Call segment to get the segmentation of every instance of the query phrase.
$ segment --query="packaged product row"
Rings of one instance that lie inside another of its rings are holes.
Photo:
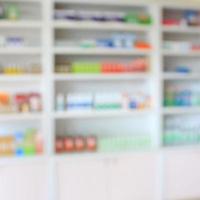
[[[97,137],[93,135],[85,136],[69,136],[64,135],[66,136],[57,136],[56,138],[55,145],[55,149],[56,153],[62,153],[66,152],[70,153],[77,152],[77,153],[84,152],[96,152],[97,150]]]
[[[16,75],[33,74],[40,74],[42,73],[42,69],[41,65],[37,63],[33,63],[29,62],[30,63],[24,64],[13,63],[7,64],[5,65],[0,63],[0,74],[5,75]]]
[[[38,3],[31,2],[27,2],[31,4],[27,4],[26,2],[20,3],[22,2],[16,2],[12,1],[8,2],[4,1],[5,2],[0,2],[0,21],[3,20],[18,21],[23,19],[27,20],[28,19],[40,19],[41,17],[41,11],[40,7]],[[36,12],[37,10],[37,15],[33,12]]]
[[[198,67],[200,60],[200,58],[198,57],[191,57],[175,56],[177,57],[169,56],[165,56],[163,60],[163,71],[168,72],[173,72],[181,74],[199,74],[200,72],[200,68]]]
[[[118,110],[123,109],[127,110],[132,109],[142,109],[149,108],[151,105],[151,100],[150,96],[144,93],[140,92],[136,92],[131,94],[125,93],[117,93],[111,92],[113,93],[97,93],[93,94],[87,93],[71,93],[65,94],[59,93],[56,98],[56,110],[59,111],[65,111],[65,110],[69,111],[84,110],[82,111],[99,110]]]
[[[57,63],[55,67],[55,72],[58,73],[72,73],[76,74],[89,73],[93,73],[98,74],[103,73],[101,74],[108,73],[132,73],[145,72],[149,70],[149,59],[140,57],[142,58],[136,58],[128,62],[112,61],[108,61],[110,60],[100,62],[90,61],[72,61],[72,62],[65,60],[67,61],[57,62]]]
[[[164,105],[168,107],[185,107],[200,106],[200,95],[199,82],[187,83],[189,82],[183,82],[171,83],[167,82],[165,86],[164,97]]]
[[[36,92],[29,92],[13,93],[15,94],[1,91],[0,94],[0,113],[30,113],[41,112],[42,110],[42,97],[40,93]]]
[[[65,133],[65,136],[57,136],[56,139],[55,147],[56,153],[71,153],[102,152],[112,152],[129,151],[139,149],[150,148],[151,146],[151,138],[147,135],[141,135],[131,136],[121,135],[100,136],[98,137],[93,135],[83,136],[75,136],[67,134],[67,136]]]
[[[31,37],[26,37],[19,35],[15,34],[11,35],[11,34],[6,35],[2,35],[2,33],[1,32],[0,39],[0,48],[9,48],[13,47],[13,48],[30,47],[38,47],[40,45],[39,42],[40,41],[39,37],[37,38],[36,39],[36,35],[32,35],[35,37],[29,38]],[[39,35],[38,33],[37,35]],[[4,31],[5,33],[5,30]]]
[[[133,11],[131,12],[102,11],[95,10],[91,11],[85,10],[76,10],[61,8],[56,8],[54,12],[55,12],[54,17],[57,20],[61,20],[80,21],[89,21],[106,23],[107,22],[126,23],[130,24],[147,25],[151,25],[152,23],[152,18],[148,13],[143,11],[144,12],[137,13]]]
[[[180,52],[191,52],[200,51],[200,42],[196,41],[197,42],[183,41],[164,41],[163,45],[163,49],[166,50],[170,50]]]
[[[130,136],[123,135],[120,135],[116,136],[108,136],[100,137],[98,140],[98,150],[101,152],[114,152],[127,151],[138,150],[142,150],[151,148],[151,137],[148,135],[133,135],[135,136],[128,135]]]
[[[2,4],[1,2],[0,7],[0,21],[1,19],[12,20],[19,20],[21,16],[21,11],[19,5],[15,4],[16,3]]]
[[[194,115],[192,116],[183,116],[167,117],[165,121],[164,135],[163,138],[164,145],[187,145],[200,144],[200,133],[199,116]]]
[[[18,54],[12,53],[10,54],[0,55],[0,75],[15,75],[34,74],[41,74],[43,71],[42,61],[42,57],[40,54],[32,55],[33,54],[28,55]]]
[[[125,33],[117,33],[109,34],[109,36],[100,36],[96,35],[88,37],[89,36],[85,34],[80,37],[74,38],[78,35],[69,35],[69,32],[68,35],[72,38],[66,38],[67,33],[57,31],[56,34],[56,40],[55,45],[59,47],[68,47],[89,48],[110,48],[119,49],[117,48],[124,49],[136,49],[149,50],[152,48],[150,43],[146,38],[141,35],[137,34]]]
[[[163,20],[163,25],[169,26],[192,27],[199,27],[200,25],[200,11],[198,10],[190,10],[192,9],[184,10],[168,9],[164,9],[163,14],[164,15]]]
[[[178,65],[176,66],[175,66],[173,70],[170,70],[170,68],[167,69],[168,71],[182,74],[187,74],[192,73],[192,70],[190,66],[184,65],[180,66],[182,65]]]
[[[30,128],[24,129],[23,128],[12,132],[8,132],[4,131],[5,132],[0,131],[0,157],[3,156],[18,156],[16,157],[26,156],[41,155],[44,151],[43,137],[42,136],[40,132],[41,131],[34,128]]]

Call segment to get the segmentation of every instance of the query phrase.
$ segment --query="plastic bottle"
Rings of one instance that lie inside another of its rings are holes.
[[[16,144],[14,145],[16,145],[15,150],[16,148],[16,156],[24,156],[24,133],[20,131],[18,132],[16,132],[15,137]]]
[[[44,144],[42,135],[38,132],[35,137],[36,152],[38,154],[42,154],[44,151]]]
[[[64,94],[58,94],[56,98],[56,110],[59,111],[64,111],[65,109],[65,101]]]

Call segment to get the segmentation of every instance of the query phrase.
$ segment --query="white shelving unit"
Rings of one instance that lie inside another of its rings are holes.
[[[191,167],[190,164],[186,164],[186,166],[182,167],[177,163],[186,162],[193,162],[186,156],[199,155],[199,145],[182,145],[166,146],[164,147],[163,158],[164,169],[163,173],[165,173],[164,177],[163,188],[163,196],[168,199],[191,198],[195,196],[199,198],[199,194],[195,191],[196,189],[193,184],[194,190],[189,186],[189,181],[185,181],[180,178],[177,172],[173,173],[172,171],[176,169],[180,170],[190,178],[194,181],[199,181],[192,174],[188,169]],[[162,62],[160,67],[162,71],[162,89],[163,93],[162,104],[164,103],[164,94],[166,89],[166,85],[174,84],[184,83],[185,88],[188,85],[193,83],[195,85],[200,79],[198,71],[199,51],[195,52],[187,52],[175,51],[163,50],[161,57]],[[170,119],[175,121],[179,119],[182,126],[186,125],[187,126],[191,120],[194,122],[199,119],[199,106],[181,106],[173,107],[169,106],[162,109],[163,138],[167,131],[166,127]],[[161,39],[162,43],[165,40],[180,41],[184,40],[189,41],[198,42],[199,32],[199,28],[183,26],[161,26]],[[194,7],[190,5],[185,6],[183,5],[178,6],[166,5],[161,5],[162,19],[163,20],[165,16],[174,15],[171,13],[177,13],[178,18],[184,10],[192,10],[194,9],[199,10],[199,6]],[[187,74],[175,72],[175,68],[171,66],[190,66],[192,72]],[[182,184],[179,182],[185,182],[189,190],[182,192],[177,188],[173,188],[177,184]],[[176,184],[172,184],[172,176],[174,183]],[[177,155],[177,156],[173,157],[172,154]],[[163,146],[164,144],[164,138],[163,140]],[[178,160],[176,163],[176,158]]]
[[[37,63],[38,61],[43,68],[43,43],[42,39],[44,23],[43,16],[43,8],[42,1],[38,0],[3,0],[0,4],[5,5],[11,3],[17,4],[20,8],[23,7],[20,20],[13,21],[11,20],[0,20],[0,34],[7,35],[16,35],[14,34],[23,35],[27,31],[29,35],[28,40],[33,40],[32,36],[33,37],[37,37],[38,40],[33,42],[34,46],[28,45],[30,46],[18,47],[0,47],[0,62],[4,64],[9,64],[12,62],[19,63],[24,61],[28,62],[32,62],[33,58],[33,57],[37,57]],[[0,85],[1,90],[4,90],[4,86],[10,90],[14,91],[20,88],[23,90],[25,88],[20,84],[28,83],[27,86],[32,88],[36,85],[37,90],[41,91],[43,96],[43,91],[44,79],[43,81],[44,74],[36,75],[4,75],[1,74],[0,77],[1,87]],[[31,113],[27,114],[6,114],[4,115],[0,114],[0,119],[3,120],[31,120],[36,119],[40,122],[42,118],[43,114],[38,114]],[[37,15],[33,13],[37,10]],[[27,59],[24,58],[27,57]]]
[[[11,31],[28,32],[30,37],[37,37],[36,42],[38,46],[19,48],[0,48],[0,62],[7,63],[13,56],[17,63],[25,57],[27,61],[37,60],[42,64],[42,75],[30,75],[8,76],[0,75],[0,89],[11,87],[12,92],[16,88],[30,87],[42,92],[44,108],[42,113],[34,114],[20,114],[0,115],[0,124],[23,124],[33,123],[40,127],[44,136],[45,148],[44,155],[27,158],[0,158],[0,192],[6,200],[11,200],[13,195],[5,193],[2,188],[6,187],[1,180],[6,180],[2,174],[7,166],[6,175],[16,172],[20,169],[25,171],[23,181],[25,185],[32,182],[36,184],[39,195],[29,200],[78,200],[82,199],[93,200],[163,200],[168,199],[173,200],[181,198],[180,188],[174,189],[173,176],[177,177],[176,184],[182,184],[185,189],[184,193],[186,198],[199,198],[200,194],[195,186],[200,184],[200,179],[191,174],[190,169],[194,172],[198,173],[196,166],[200,166],[198,158],[200,150],[198,145],[165,147],[163,141],[166,119],[185,115],[187,116],[200,115],[200,107],[163,107],[165,84],[168,83],[200,81],[200,73],[182,74],[171,72],[168,68],[178,63],[191,62],[195,70],[200,60],[200,52],[186,52],[163,50],[162,44],[166,37],[172,38],[176,35],[181,38],[187,37],[195,37],[199,32],[200,28],[180,27],[170,27],[162,25],[162,20],[165,10],[173,9],[177,12],[189,9],[200,10],[200,6],[196,5],[191,7],[186,4],[182,5],[172,4],[147,3],[143,1],[117,0],[45,0],[2,0],[2,3],[14,2],[26,8],[36,9],[33,16],[23,16],[22,20],[14,21],[0,20],[0,34]],[[55,110],[55,98],[58,93],[89,92],[94,93],[104,91],[110,92],[115,91],[120,92],[124,90],[131,91],[138,88],[148,92],[153,100],[150,108],[138,110],[133,110],[72,112],[66,111],[60,112]],[[81,133],[87,134],[89,131],[98,136],[104,135],[108,136],[117,134],[121,135],[147,134],[151,139],[151,147],[144,149],[137,149],[131,152],[108,153],[104,152],[57,155],[55,151],[55,139],[58,134],[68,132],[77,135]],[[129,60],[138,57],[149,58],[150,64],[149,72],[132,74],[128,73],[122,74],[55,74],[55,63],[63,58],[74,60],[101,60],[109,58],[116,60]],[[115,23],[81,22],[54,19],[54,12],[56,4],[70,9],[120,11],[144,10],[150,13],[153,19],[153,25],[147,26]],[[83,32],[92,37],[96,34],[101,35],[107,35],[118,32],[127,33],[133,33],[147,37],[152,46],[152,50],[96,49],[84,49],[57,45],[60,35],[65,35],[64,39],[68,40],[68,31],[71,39],[81,37]],[[186,174],[189,180],[188,186],[179,173],[171,170],[177,166],[181,167],[180,171]],[[26,200],[27,198],[15,191],[15,200]],[[27,188],[27,193],[32,194],[34,185]],[[10,175],[6,184],[12,183]],[[46,185],[46,191],[42,191]],[[180,165],[185,162],[184,166]]]
[[[124,25],[111,23],[79,22],[74,22],[55,20],[52,27],[55,33],[53,40],[58,39],[56,34],[60,31],[67,33],[67,31],[82,32],[86,32],[90,35],[95,32],[99,34],[106,34],[118,32],[123,32],[141,34],[147,37],[152,45],[152,50],[101,49],[89,49],[61,47],[55,46],[53,51],[54,55],[54,59],[53,64],[60,56],[75,59],[80,57],[88,60],[92,56],[97,60],[102,60],[105,58],[128,60],[137,57],[147,57],[150,61],[150,67],[149,72],[143,73],[128,74],[96,75],[78,75],[74,74],[64,75],[54,74],[54,96],[61,91],[67,92],[86,91],[90,92],[89,87],[93,92],[104,91],[106,87],[111,91],[121,91],[115,86],[119,84],[121,88],[130,91],[139,85],[142,85],[142,88],[149,88],[150,94],[152,98],[152,106],[148,109],[131,111],[125,110],[112,111],[64,112],[55,112],[54,117],[55,122],[54,127],[54,135],[65,130],[79,132],[87,132],[90,123],[94,124],[90,131],[99,134],[99,128],[107,132],[111,131],[110,134],[117,134],[123,126],[128,126],[131,131],[125,131],[124,134],[132,132],[134,137],[134,132],[143,133],[149,135],[152,141],[152,146],[147,150],[143,149],[136,151],[138,154],[146,152],[156,152],[156,149],[159,149],[159,130],[156,125],[156,116],[159,110],[155,105],[157,100],[153,97],[158,95],[156,89],[157,75],[158,63],[156,54],[154,54],[156,42],[153,37],[159,20],[155,19],[154,6],[147,6],[142,3],[131,3],[125,2],[121,3],[117,2],[106,2],[68,1],[55,1],[55,4],[63,4],[70,8],[74,6],[85,6],[86,10],[91,4],[93,10],[97,9],[116,10],[120,10],[127,11],[135,8],[144,9],[153,16],[154,23],[150,26]],[[107,165],[108,162],[122,162],[126,153],[115,154],[111,153],[97,153],[97,155],[93,154],[89,154],[73,156],[57,155],[56,160],[58,172],[56,178],[61,185],[71,183],[64,181],[65,173],[62,169],[67,161],[76,165],[77,162],[83,165],[84,170],[90,168],[87,162],[91,163],[91,170],[96,174],[95,170],[99,169],[98,173],[104,172],[103,177],[113,168],[118,166],[114,164]],[[79,195],[71,196],[71,192],[67,193],[59,186],[57,189],[60,195],[60,199],[69,198],[79,199]],[[149,198],[160,199],[160,195],[153,193],[149,188],[150,185],[143,184],[148,188],[146,194]],[[95,187],[91,186],[91,190],[97,191],[109,180],[101,179],[99,186]],[[113,197],[108,198],[112,189],[110,188],[108,194],[104,194],[104,189],[99,199],[113,199]],[[131,198],[141,199],[146,199],[141,190]],[[93,198],[93,192],[90,196],[83,185],[83,198]],[[125,198],[123,193],[119,195],[118,199]],[[147,125],[141,129],[142,125],[140,119]],[[159,179],[157,183],[151,182],[152,185],[161,184]],[[126,190],[131,194],[131,187]],[[71,174],[76,171],[75,167]],[[70,190],[76,189],[72,186]],[[74,123],[77,125],[74,130]],[[112,183],[109,187],[115,186]],[[111,182],[114,180],[110,176]],[[131,121],[134,125],[130,125]],[[150,165],[154,165],[153,161]],[[52,66],[53,70],[54,73],[54,66]],[[130,156],[133,154],[127,154]],[[96,164],[97,166],[93,168]]]
[[[37,0],[3,0],[0,4],[3,5],[13,3],[24,9],[22,9],[22,15],[20,20],[13,21],[9,20],[0,20],[0,35],[6,36],[9,35],[14,36],[12,35],[24,36],[28,42],[30,42],[29,46],[25,46],[20,48],[10,47],[9,48],[3,47],[0,48],[0,62],[2,66],[11,64],[22,65],[29,63],[36,62],[41,66],[42,74],[24,75],[0,75],[0,91],[16,92],[31,91],[39,92],[44,100],[46,96],[46,71],[45,50],[44,44],[46,43],[43,38],[45,26],[44,13],[44,5],[43,1]],[[27,188],[27,192],[30,194],[30,198],[41,199],[51,199],[45,194],[45,191],[40,191],[41,186],[38,179],[42,178],[41,184],[48,184],[48,177],[44,172],[49,170],[48,133],[46,126],[48,126],[47,109],[45,101],[43,101],[43,111],[39,113],[20,113],[0,114],[0,123],[1,129],[11,128],[13,130],[19,130],[24,127],[34,127],[39,129],[44,139],[44,151],[43,155],[38,155],[27,157],[16,157],[0,158],[0,177],[1,193],[3,198],[8,199],[16,198],[17,199],[22,199],[27,195],[22,196],[23,193],[20,188],[17,188],[18,183],[14,182],[11,177],[16,175],[16,181],[20,180],[20,181],[25,188],[29,182],[36,186],[37,195],[32,189]],[[12,191],[9,195],[6,191],[9,185]],[[23,174],[20,174],[19,171],[23,171]],[[42,190],[45,190],[44,186]]]

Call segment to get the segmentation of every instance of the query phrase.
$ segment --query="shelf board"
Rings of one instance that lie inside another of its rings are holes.
[[[26,75],[25,74],[23,75],[0,75],[0,82],[37,82],[42,80],[42,76],[40,75],[28,75],[30,74]]]
[[[165,24],[162,28],[162,31],[168,33],[178,33],[189,34],[187,33],[196,34],[200,34],[200,27],[195,27],[179,26],[165,26]]]
[[[200,57],[200,51],[196,51],[195,53],[195,51],[187,52],[176,51],[170,50],[172,51],[168,50],[163,50],[162,52],[163,56],[174,56],[172,57],[176,56],[179,57],[179,56],[183,57],[182,56],[186,57],[184,56],[189,57],[197,57],[195,56]]]
[[[132,73],[116,74],[112,73],[114,74],[58,74],[54,75],[54,80],[57,81],[73,81],[80,80],[87,81],[94,80],[92,81],[110,80],[146,80],[152,77],[151,74],[145,73]]]
[[[151,30],[151,26],[139,25],[121,23],[111,22],[99,22],[85,21],[75,22],[67,20],[55,20],[54,24],[54,28],[61,29],[66,29],[91,30],[99,30],[97,31],[109,30],[128,31],[134,31],[145,32]]]
[[[171,115],[186,114],[200,114],[200,106],[198,107],[171,107],[163,108],[163,114],[166,115]]]
[[[198,74],[199,73],[193,74],[195,73],[191,74],[193,73],[175,73],[177,72],[173,73],[174,72],[170,73],[164,73],[163,78],[165,80],[177,80],[175,79],[180,80],[189,80],[196,79],[200,79],[200,73]]]
[[[0,28],[41,28],[42,26],[42,25],[41,21],[31,20],[17,20],[19,21],[0,20]]]
[[[134,110],[130,111],[122,110],[117,110],[111,111],[113,110],[107,111],[77,111],[55,112],[54,117],[56,119],[62,119],[79,118],[97,118],[114,117],[127,117],[143,115],[150,114],[151,112],[151,110],[149,109],[146,109],[142,110]]]
[[[42,53],[42,49],[37,47],[9,47],[9,48],[7,47],[5,48],[0,48],[0,55],[14,54],[18,55],[22,54],[29,55],[41,54]]]
[[[40,2],[40,3],[44,1],[42,0],[0,0],[3,2],[16,2],[25,3],[29,3]]]
[[[166,4],[163,4],[162,7],[166,9],[178,10],[182,10],[185,11],[187,9],[196,10],[198,9],[199,11],[200,7],[200,6],[197,0],[196,2],[194,1],[190,2],[192,1],[183,2],[182,1],[180,5],[180,2],[173,2],[173,1]]]
[[[107,159],[120,158],[140,153],[148,153],[150,154],[154,152],[157,152],[157,149],[153,147],[149,147],[147,148],[143,148],[139,149],[139,148],[131,150],[132,151],[121,151],[115,152],[117,151],[109,152],[95,152],[73,153],[68,153],[56,154],[54,155],[55,159],[57,162],[68,161],[68,159],[76,159],[78,160],[83,159],[85,160],[93,158],[96,159],[103,159],[103,160]]]
[[[0,121],[16,121],[31,120],[40,120],[42,117],[42,113],[10,113],[6,114],[0,114]]]
[[[58,54],[77,55],[117,55],[115,56],[122,55],[132,56],[135,55],[149,55],[151,52],[151,50],[134,50],[136,49],[131,50],[127,49],[123,49],[101,48],[88,48],[90,49],[84,48],[69,48],[61,47],[57,47],[54,49],[54,53],[60,55]]]
[[[93,1],[89,0],[54,0],[55,3],[60,3],[73,4],[77,4],[86,5],[84,4],[96,5],[113,6],[123,6],[121,7],[128,6],[134,7],[137,6],[147,6],[147,4],[145,0],[135,1],[127,0],[123,1],[125,0],[117,0],[119,1],[113,0],[97,0]]]
[[[41,155],[36,155],[34,156],[30,156],[18,157],[14,156],[6,157],[1,157],[0,155],[0,166],[4,166],[15,165],[22,164],[37,163],[42,163],[46,161],[48,159],[45,156]]]
[[[163,146],[162,149],[164,152],[173,151],[200,151],[200,144],[185,144],[183,145],[175,145],[167,146]]]

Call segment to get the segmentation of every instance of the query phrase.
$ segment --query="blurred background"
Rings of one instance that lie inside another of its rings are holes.
[[[179,0],[173,1],[137,0],[0,0],[0,199],[5,200],[196,200],[200,199],[200,85],[200,1],[189,1]]]

